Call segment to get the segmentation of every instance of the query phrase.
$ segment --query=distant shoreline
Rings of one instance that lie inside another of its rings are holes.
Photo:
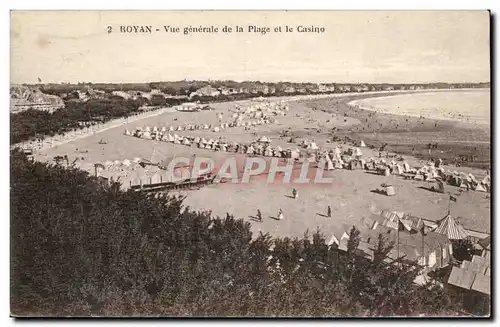
[[[335,136],[342,137],[346,136],[357,141],[362,140],[367,144],[377,148],[387,143],[386,150],[416,157],[424,160],[439,157],[451,164],[459,159],[460,165],[485,169],[490,169],[491,130],[489,126],[478,124],[477,125],[451,120],[424,118],[387,113],[383,113],[352,106],[351,102],[363,99],[413,93],[412,91],[402,92],[387,94],[353,94],[340,98],[315,99],[303,101],[305,105],[313,109],[325,111],[337,115],[358,119],[361,123],[357,125],[338,129],[329,133]],[[428,143],[434,144],[438,142],[438,149],[428,152]],[[470,161],[461,161],[465,157]],[[470,160],[474,157],[475,161]]]
[[[407,113],[397,113],[388,111],[384,111],[384,109],[381,109],[376,106],[370,106],[362,101],[371,99],[380,98],[385,98],[378,96],[365,98],[353,100],[346,104],[352,106],[356,106],[361,109],[369,111],[373,111],[381,113],[385,113],[389,114],[405,116],[419,117],[419,114]],[[468,122],[462,120],[449,117],[443,115],[439,117],[425,117],[429,119],[451,121],[463,124],[469,124],[472,126],[478,125],[489,126],[491,124],[480,121]],[[432,94],[444,92],[459,93],[485,91],[491,92],[491,89],[454,89],[452,90],[440,90],[425,92],[417,93],[419,94],[423,94],[427,93]],[[385,96],[388,98],[392,96],[408,95],[410,94],[392,94]]]

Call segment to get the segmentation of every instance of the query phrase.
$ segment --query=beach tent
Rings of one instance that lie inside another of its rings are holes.
[[[353,150],[352,155],[357,156],[362,156],[362,154],[361,150],[357,147],[356,146]]]
[[[424,176],[422,175],[420,171],[414,176],[415,181],[416,180],[424,180]]]
[[[325,169],[328,170],[334,170],[335,168],[334,164],[333,163],[328,156],[326,158],[325,156],[326,162]]]
[[[127,128],[124,133],[124,135],[130,136],[131,134],[129,130]]]
[[[362,139],[360,142],[360,147],[366,147],[366,145]]]
[[[440,179],[436,179],[436,181],[437,187],[436,192],[445,194],[445,187],[444,182]]]
[[[336,146],[334,149],[334,153],[336,156],[340,156],[341,154],[341,150]]]
[[[142,138],[149,139],[151,139],[151,133],[147,130],[142,134]]]
[[[158,130],[157,126],[154,126],[152,130],[153,132],[157,132]]]
[[[300,150],[298,149],[294,149],[296,150],[290,150],[290,158],[294,159],[298,159],[300,156]]]
[[[125,166],[130,166],[131,165],[131,161],[127,159],[123,160],[122,164]]]
[[[265,136],[263,136],[257,140],[259,141],[257,142],[265,143],[269,143],[271,142],[270,139]]]
[[[404,169],[402,165],[396,165],[394,170],[394,174],[400,175],[404,174]]]
[[[307,149],[311,150],[315,150],[319,149],[319,148],[315,142],[311,142],[308,146]]]
[[[218,127],[214,127],[213,130],[213,132],[220,132],[220,128]]]
[[[161,129],[162,134],[163,133],[167,131],[167,129],[164,125]]]
[[[385,190],[386,195],[389,196],[394,196],[396,194],[395,191],[394,187],[392,185],[384,184],[383,185],[383,186]]]
[[[152,129],[148,126],[146,126],[145,129],[145,131],[150,132],[151,130]]]
[[[487,192],[487,190],[485,186],[481,183],[478,183],[476,186],[475,190],[478,191],[483,192]]]
[[[168,130],[168,131],[173,132],[175,130],[173,126],[170,126]]]
[[[246,151],[246,154],[254,154],[255,151],[252,145],[250,145]]]
[[[209,129],[209,125],[205,124],[203,125],[203,129]]]
[[[435,180],[431,173],[427,173],[429,174],[426,174],[424,181],[429,182],[434,182]]]
[[[189,138],[184,138],[183,142],[181,143],[184,145],[191,145],[191,142],[187,139]]]
[[[455,218],[448,213],[445,217],[438,222],[438,227],[433,231],[436,233],[443,234],[447,236],[449,240],[463,239],[467,239],[469,235],[468,233],[461,224],[457,222]]]

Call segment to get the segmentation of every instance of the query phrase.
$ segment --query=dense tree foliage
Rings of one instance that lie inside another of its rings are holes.
[[[174,196],[150,196],[131,191],[122,192],[117,185],[102,185],[82,171],[29,161],[17,150],[11,153],[11,310],[14,315],[149,315],[298,316],[450,314],[457,310],[444,289],[438,287],[424,288],[412,284],[417,272],[414,265],[402,264],[398,267],[387,264],[382,260],[390,247],[381,237],[376,251],[378,260],[370,261],[355,255],[354,250],[359,242],[356,229],[351,230],[348,255],[327,244],[319,232],[303,238],[272,238],[268,235],[252,236],[249,223],[231,216],[214,219],[209,212],[194,212],[182,205],[182,199]]]
[[[14,114],[10,115],[11,126],[10,139],[11,144],[36,138],[42,138],[45,136],[53,136],[57,134],[61,134],[79,128],[84,128],[86,124],[93,124],[110,120],[116,118],[139,114],[139,107],[146,103],[142,98],[136,100],[112,99],[98,99],[85,102],[68,101],[65,108],[56,111],[52,113],[32,109]]]

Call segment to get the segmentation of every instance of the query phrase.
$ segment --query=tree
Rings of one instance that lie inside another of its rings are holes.
[[[461,239],[459,240],[452,240],[452,244],[453,254],[454,258],[460,261],[467,260],[467,261],[471,261],[474,253],[474,246],[470,240],[466,239]]]

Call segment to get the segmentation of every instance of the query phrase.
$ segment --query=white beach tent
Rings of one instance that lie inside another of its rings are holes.
[[[483,184],[482,183],[478,183],[476,186],[475,190],[478,191],[483,192],[487,192],[487,190]]]
[[[265,136],[263,136],[257,140],[259,141],[257,142],[268,143],[270,142],[270,139]]]
[[[366,145],[362,139],[360,142],[360,147],[366,147]]]
[[[315,150],[319,149],[319,148],[315,142],[311,142],[307,147],[307,149],[311,150]]]

